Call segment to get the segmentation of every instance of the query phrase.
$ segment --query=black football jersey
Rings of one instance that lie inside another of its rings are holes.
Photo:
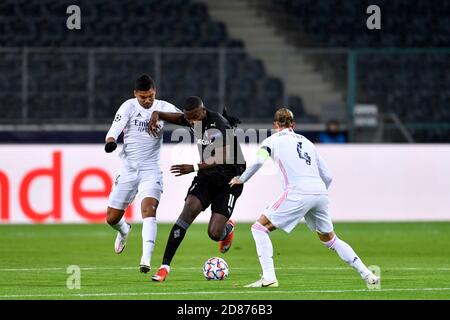
[[[206,116],[201,123],[201,133],[199,128],[194,128],[194,139],[197,144],[200,155],[201,162],[207,162],[207,159],[215,155],[215,149],[230,146],[229,152],[227,152],[227,159],[225,159],[223,163],[208,169],[199,170],[199,175],[203,175],[212,176],[217,178],[230,179],[237,175],[241,175],[245,170],[245,160],[239,143],[233,129],[230,125],[227,119],[217,112],[206,109]]]

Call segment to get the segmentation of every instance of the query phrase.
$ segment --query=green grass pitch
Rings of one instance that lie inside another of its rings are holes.
[[[352,245],[366,265],[378,265],[381,269],[381,290],[368,290],[358,274],[318,241],[317,236],[301,224],[290,235],[278,230],[271,235],[274,246],[274,255],[280,287],[274,288],[249,289],[242,286],[259,279],[260,269],[249,224],[237,224],[233,247],[225,254],[219,254],[218,244],[208,238],[206,224],[194,224],[189,230],[172,263],[172,271],[165,283],[150,282],[150,277],[159,266],[171,225],[161,223],[158,227],[158,235],[150,274],[144,275],[137,272],[141,253],[141,225],[135,224],[124,252],[119,256],[112,251],[116,232],[106,225],[0,225],[0,299],[177,299],[189,300],[202,299],[255,299],[259,300],[274,299],[450,299],[450,223],[437,223],[339,223],[334,226],[339,236]],[[208,281],[204,279],[201,270],[204,261],[213,256],[223,257],[231,267],[229,277],[223,281]],[[70,264],[81,267],[81,289],[68,289],[66,283],[68,277],[67,268]]]

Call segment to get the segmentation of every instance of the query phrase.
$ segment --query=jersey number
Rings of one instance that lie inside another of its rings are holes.
[[[311,165],[311,158],[308,154],[307,152],[302,153],[302,144],[303,143],[299,142],[297,144],[297,152],[299,156],[300,159],[304,159],[305,160],[307,165]]]

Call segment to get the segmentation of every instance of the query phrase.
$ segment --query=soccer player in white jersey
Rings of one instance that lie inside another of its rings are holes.
[[[134,98],[126,101],[118,109],[111,127],[106,136],[105,152],[109,153],[114,151],[117,147],[117,140],[120,134],[124,132],[124,141],[122,150],[119,155],[122,160],[122,165],[116,176],[113,188],[109,198],[107,210],[107,223],[118,232],[115,242],[115,252],[119,254],[123,251],[132,226],[124,220],[125,210],[137,195],[140,200],[141,212],[143,221],[142,232],[142,255],[140,263],[140,271],[146,273],[150,271],[150,264],[155,242],[157,231],[156,212],[163,189],[162,173],[160,169],[160,151],[162,143],[162,130],[155,136],[148,134],[147,126],[153,111],[168,112],[182,112],[173,105],[163,100],[155,99],[156,89],[153,79],[147,75],[143,75],[135,81]],[[164,122],[159,121],[159,127],[163,128]]]
[[[295,125],[292,112],[285,108],[277,110],[274,118],[273,129],[277,132],[263,141],[258,153],[256,162],[241,175],[233,178],[230,182],[231,186],[245,183],[260,169],[267,158],[271,157],[278,167],[284,187],[284,192],[280,197],[266,208],[258,220],[252,225],[251,230],[256,246],[258,256],[263,272],[262,278],[246,287],[278,287],[278,281],[275,273],[273,257],[273,247],[268,233],[278,228],[290,233],[303,217],[308,227],[318,233],[319,238],[326,247],[337,252],[340,258],[358,271],[363,279],[369,284],[375,284],[379,283],[379,278],[370,271],[347,243],[337,237],[333,230],[333,225],[328,210],[328,196],[327,190],[332,180],[331,174],[324,161],[320,156],[312,142],[293,131]]]

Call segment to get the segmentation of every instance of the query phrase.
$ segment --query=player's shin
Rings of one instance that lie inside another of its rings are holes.
[[[272,243],[269,236],[269,230],[258,222],[257,222],[252,225],[251,230],[256,246],[258,256],[263,272],[263,278],[268,281],[275,281],[276,279],[273,257],[273,248]]]
[[[143,219],[142,234],[142,258],[141,263],[149,267],[151,262],[151,257],[154,249],[157,232],[157,222],[155,217],[147,217]]]
[[[322,242],[325,246],[334,251],[336,251],[339,257],[348,264],[357,270],[360,274],[362,278],[366,278],[371,272],[365,265],[357,255],[350,245],[340,239],[335,235],[330,241],[326,242]]]
[[[186,233],[188,227],[190,227],[188,223],[180,219],[179,218],[173,227],[170,232],[164,255],[162,264],[169,266],[174,256]]]
[[[118,231],[119,231],[122,236],[126,236],[127,235],[130,228],[128,224],[126,222],[124,217],[122,217],[117,224],[111,225],[112,228]]]

